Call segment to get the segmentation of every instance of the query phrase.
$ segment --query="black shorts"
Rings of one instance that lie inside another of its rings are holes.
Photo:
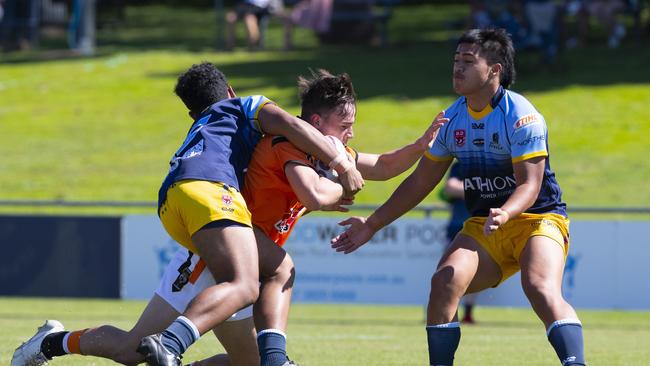
[[[259,18],[270,14],[269,9],[260,7],[246,2],[242,2],[237,5],[236,10],[237,18],[239,19],[243,18],[246,14],[252,14]]]

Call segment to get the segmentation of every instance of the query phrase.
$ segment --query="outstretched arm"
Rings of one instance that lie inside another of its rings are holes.
[[[514,192],[500,208],[491,208],[484,227],[484,231],[485,235],[489,235],[507,222],[511,218],[517,216],[525,211],[533,205],[539,194],[544,173],[545,163],[545,157],[542,156],[518,162],[513,164],[514,173],[517,186]]]
[[[325,162],[329,162],[332,168],[337,171],[341,184],[347,192],[355,193],[361,189],[364,183],[362,178],[354,163],[349,161],[344,152],[341,156],[334,146],[316,129],[308,123],[297,118],[291,115],[276,105],[271,104],[267,104],[260,111],[258,117],[262,128],[265,133],[284,136],[294,145],[299,149],[316,157]]]
[[[452,161],[434,161],[423,157],[416,168],[398,187],[387,201],[366,219],[362,217],[353,217],[343,221],[339,224],[351,226],[344,232],[331,240],[333,248],[346,254],[354,251],[364,244],[379,230],[407,212],[423,200],[435,187],[441,180]]]
[[[412,166],[423,154],[426,150],[430,148],[433,141],[437,135],[440,127],[450,120],[444,117],[444,111],[441,111],[434,119],[422,136],[412,143],[395,150],[379,154],[358,153],[357,168],[365,179],[381,181],[392,178],[402,173]]]

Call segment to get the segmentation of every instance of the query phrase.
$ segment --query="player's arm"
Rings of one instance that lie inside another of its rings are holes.
[[[462,180],[456,177],[449,177],[446,182],[444,188],[444,192],[446,196],[450,199],[464,199],[464,184]]]
[[[315,211],[324,209],[324,208],[333,206],[341,200],[343,194],[343,190],[342,186],[324,177],[320,177],[313,168],[300,164],[289,162],[284,168],[287,179],[298,199],[309,211]]]
[[[354,163],[348,160],[346,153],[339,153],[336,149],[319,131],[309,124],[291,115],[276,105],[268,103],[260,111],[258,117],[262,129],[265,133],[284,136],[294,145],[299,149],[316,157],[325,162],[329,163],[331,167],[337,171],[342,186],[349,192],[355,193],[361,189],[363,185],[363,180]]]
[[[514,192],[500,208],[491,208],[484,229],[485,234],[488,235],[495,231],[510,219],[524,212],[533,205],[539,194],[544,173],[545,165],[545,156],[540,156],[513,163],[513,169],[517,187]]]
[[[439,113],[421,137],[414,142],[401,148],[381,154],[358,153],[357,168],[361,173],[364,179],[382,181],[392,178],[404,172],[412,166],[422,156],[425,151],[429,149],[438,132],[439,128],[449,120],[444,117],[444,111]]]
[[[341,225],[351,225],[346,231],[332,239],[332,248],[347,254],[357,249],[371,239],[376,232],[413,208],[425,198],[435,187],[443,177],[452,160],[435,161],[428,158],[422,158],[414,171],[401,183],[388,200],[367,218],[359,217],[353,217],[339,223]]]

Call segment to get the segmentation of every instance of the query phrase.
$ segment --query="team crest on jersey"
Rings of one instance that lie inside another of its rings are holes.
[[[454,131],[454,136],[456,145],[459,147],[465,146],[464,145],[466,141],[466,131],[463,129],[458,129]]]
[[[514,128],[517,129],[524,126],[538,121],[537,116],[537,115],[533,113],[524,116],[517,120],[514,125]]]

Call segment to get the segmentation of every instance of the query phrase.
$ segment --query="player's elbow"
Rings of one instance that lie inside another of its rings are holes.
[[[301,202],[305,208],[309,211],[316,211],[321,210],[324,205],[324,200],[322,200],[316,192],[309,192],[311,193],[305,196],[305,197],[301,199]]]

